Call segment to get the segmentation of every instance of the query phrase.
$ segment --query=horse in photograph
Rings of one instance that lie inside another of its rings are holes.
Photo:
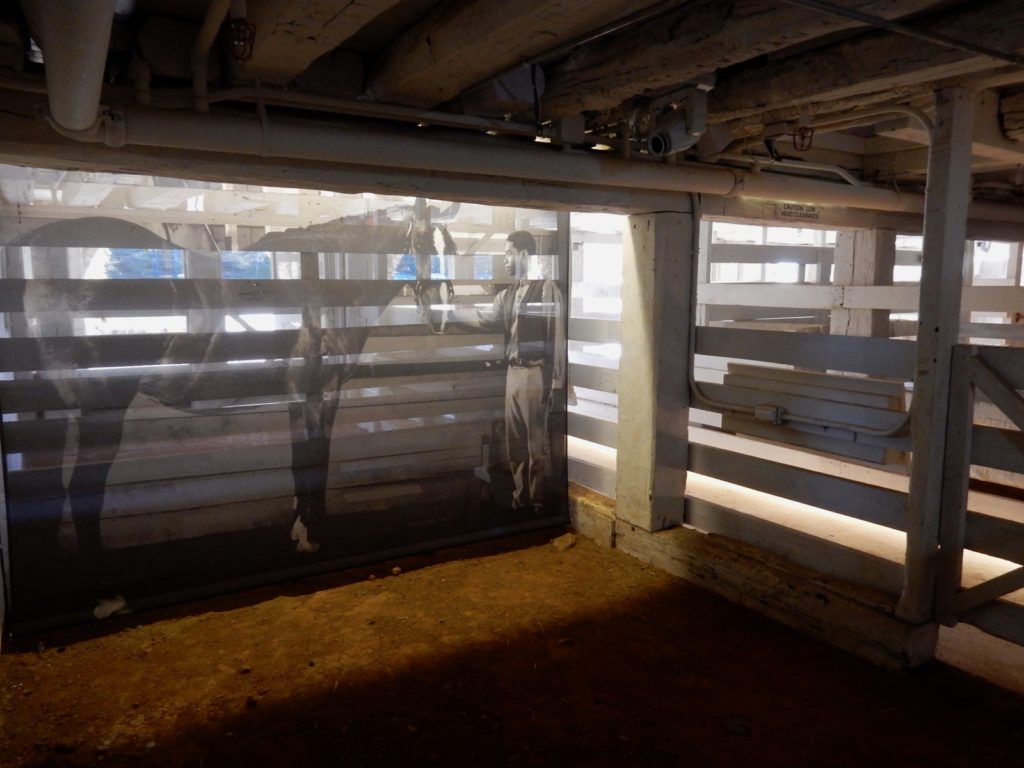
[[[127,409],[137,393],[165,406],[188,412],[210,412],[196,407],[197,401],[211,399],[203,385],[211,365],[227,362],[217,350],[229,336],[222,320],[210,334],[166,333],[164,352],[154,364],[189,362],[187,372],[116,375],[66,375],[70,370],[111,367],[102,350],[110,350],[111,337],[83,336],[74,338],[76,352],[66,359],[59,350],[70,348],[40,340],[42,363],[33,378],[46,380],[61,406],[47,410],[79,411],[77,445],[67,443],[69,418],[52,419],[64,429],[53,435],[49,461],[36,478],[64,491],[22,507],[23,513],[13,521],[15,530],[33,530],[27,558],[61,554],[59,533],[65,507],[69,507],[76,537],[75,558],[112,583],[117,574],[104,574],[100,517],[104,506],[108,476],[121,446]],[[331,282],[303,274],[302,320],[289,351],[278,362],[283,366],[280,396],[287,403],[295,497],[291,535],[298,552],[315,552],[323,541],[331,434],[339,402],[339,389],[353,374],[366,341],[374,332],[373,324],[324,328],[325,292]],[[450,292],[450,283],[430,279],[430,258],[438,252],[434,234],[446,253],[454,253],[454,241],[442,226],[428,225],[431,237],[415,218],[406,225],[368,225],[337,222],[267,235],[248,250],[317,253],[411,254],[416,262],[416,281],[383,280],[359,281],[347,307],[387,307],[401,292],[412,292],[419,320],[436,333],[430,307],[438,303],[443,286]],[[125,247],[163,251],[183,249],[143,228],[116,220],[81,220],[46,225],[13,245],[66,249],[70,247]],[[206,313],[245,312],[244,291],[232,293],[243,296],[243,306],[230,306],[225,292],[242,281],[168,281],[174,292],[179,287],[189,295],[173,310]],[[90,292],[89,281],[82,281],[71,297],[57,285],[27,281],[23,301],[26,336],[30,320],[49,312],[80,311],[82,298]],[[63,456],[71,453],[66,485]],[[259,281],[253,281],[252,296],[260,295]],[[219,260],[215,252],[201,255]]]
[[[320,291],[314,288],[302,309],[301,335],[292,355],[302,363],[288,366],[286,377],[287,393],[293,397],[288,406],[292,445],[292,466],[295,483],[294,516],[290,533],[298,552],[316,552],[323,540],[327,509],[326,502],[331,439],[342,385],[352,377],[367,339],[375,333],[375,326],[364,324],[331,329],[323,327],[323,304]],[[374,248],[352,241],[363,226],[336,222],[270,234],[253,244],[250,249],[310,253],[394,253],[410,255],[415,259],[415,281],[376,280],[361,284],[359,296],[348,306],[385,307],[399,294],[411,286],[420,319],[433,333],[441,333],[444,313],[430,309],[454,292],[449,280],[431,280],[431,262],[434,255],[455,255],[456,246],[445,225],[431,224],[428,210],[418,205],[407,227],[400,231],[378,225],[367,228]],[[381,236],[390,232],[391,237],[401,232],[399,242],[381,240]]]

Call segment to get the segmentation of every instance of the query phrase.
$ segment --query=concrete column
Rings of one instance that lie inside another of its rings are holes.
[[[693,252],[693,216],[687,213],[665,212],[630,217],[623,244],[623,267],[621,340],[622,346],[619,374],[619,409],[617,465],[617,518],[648,531],[656,531],[684,522],[684,495],[687,461],[688,383],[691,259],[697,257]]]
[[[834,286],[873,286],[892,285],[895,262],[895,242],[896,234],[894,230],[876,229],[876,230],[839,231],[834,257],[835,263]],[[840,308],[832,310],[830,317],[830,334],[835,335],[889,337],[889,311],[864,309],[854,310]]]
[[[924,240],[912,418],[913,455],[908,503],[905,581],[899,607],[900,616],[915,623],[933,620],[934,598],[952,352],[958,338],[964,266],[967,209],[970,201],[970,174],[971,148],[976,95],[967,89],[953,88],[936,91],[936,120],[929,158],[924,219]]]

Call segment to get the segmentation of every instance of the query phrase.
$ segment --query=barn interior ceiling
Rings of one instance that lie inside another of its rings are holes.
[[[653,164],[740,169],[750,175],[808,176],[855,187],[921,192],[927,165],[928,123],[937,87],[962,86],[981,92],[972,149],[975,199],[1017,203],[1024,194],[1024,5],[1017,0],[523,0],[109,0],[69,5],[50,0],[4,0],[0,9],[0,130],[12,137],[31,131],[116,146],[124,144],[231,153],[233,117],[264,127],[249,152],[267,154],[269,127],[284,121],[385,135],[399,124],[414,135],[439,135],[481,152],[509,150],[599,156]],[[146,134],[143,124],[158,134],[161,121],[179,142]],[[215,129],[226,133],[213,148],[204,144]],[[214,128],[190,133],[191,120]]]

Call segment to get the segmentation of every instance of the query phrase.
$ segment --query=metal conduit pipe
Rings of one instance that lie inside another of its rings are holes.
[[[97,0],[69,3],[58,0],[21,0],[21,5],[33,36],[43,52],[50,112],[55,122],[68,131],[87,130],[98,119],[100,99],[115,7],[115,0]]]
[[[798,170],[826,172],[837,175],[852,186],[862,186],[863,182],[853,176],[850,172],[838,165],[806,161],[785,159],[777,160],[773,158],[753,155],[731,154],[723,154],[720,159],[750,164],[758,168],[767,169],[774,167]]]
[[[110,112],[95,130],[76,132],[59,129],[62,134],[79,140],[105,142],[111,146],[129,145],[293,159],[396,169],[519,179],[558,184],[752,198],[918,214],[924,211],[924,197],[884,188],[848,185],[780,175],[752,174],[712,165],[628,162],[614,157],[554,150],[540,145],[503,145],[487,138],[435,136],[423,132],[381,131],[292,119],[276,119],[264,122],[255,117],[172,112],[128,106],[121,112]],[[1024,207],[998,203],[973,203],[970,216],[987,220],[1024,224]]]
[[[207,100],[208,78],[208,62],[211,49],[219,31],[231,7],[231,0],[212,0],[192,49],[191,60],[194,95],[194,105],[197,110],[205,112],[210,109]]]

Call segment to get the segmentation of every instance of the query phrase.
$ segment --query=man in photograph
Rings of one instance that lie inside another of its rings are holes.
[[[566,402],[565,339],[561,291],[556,282],[537,265],[531,275],[530,264],[538,249],[534,236],[529,231],[519,230],[509,234],[505,246],[504,266],[513,283],[499,292],[489,308],[456,310],[451,321],[464,327],[503,333],[506,365],[505,418],[506,444],[513,484],[512,507],[539,516],[545,515],[553,469],[548,415],[563,411]]]

